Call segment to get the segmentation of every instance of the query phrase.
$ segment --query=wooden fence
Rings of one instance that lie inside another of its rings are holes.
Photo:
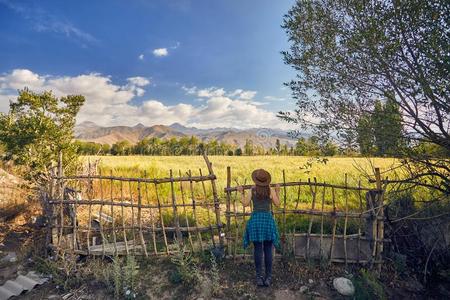
[[[303,181],[287,182],[285,173],[283,169],[283,182],[270,184],[272,188],[278,184],[281,188],[280,207],[272,207],[272,212],[277,222],[281,238],[283,255],[290,254],[306,259],[317,259],[337,263],[344,263],[377,264],[382,262],[383,243],[388,242],[384,237],[384,215],[383,210],[384,188],[381,183],[380,170],[375,168],[376,186],[371,188],[361,186],[361,182],[356,186],[349,186],[347,174],[342,185],[318,182],[316,178]],[[240,200],[242,196],[237,194],[237,186],[231,186],[232,176],[230,166],[227,170],[226,205],[226,227],[227,249],[228,255],[235,257],[250,255],[248,250],[242,248],[246,220],[251,214],[252,208],[243,206]],[[243,185],[244,190],[250,192],[252,185]]]
[[[176,177],[171,170],[168,178],[148,178],[144,175],[140,178],[132,178],[98,175],[64,176],[60,165],[51,183],[49,197],[51,221],[51,236],[52,246],[57,249],[72,250],[76,253],[90,255],[120,255],[124,254],[153,255],[167,255],[179,250],[179,244],[184,245],[184,251],[200,251],[214,247],[224,247],[219,202],[212,165],[205,155],[208,172],[205,176],[200,168],[197,176],[190,170],[183,175],[180,171]]]
[[[202,251],[213,248],[222,249],[227,256],[244,257],[250,254],[249,249],[242,249],[242,239],[246,222],[252,210],[242,206],[236,187],[231,185],[231,167],[227,168],[227,185],[224,191],[225,198],[220,201],[216,185],[216,178],[211,164],[205,154],[207,170],[206,176],[201,169],[194,173],[190,170],[184,173],[180,171],[174,176],[172,169],[166,178],[148,178],[145,174],[138,178],[117,177],[112,175],[92,174],[73,176],[64,176],[61,163],[52,176],[48,195],[51,243],[55,249],[68,250],[87,255],[169,255],[177,251]],[[282,254],[290,254],[307,259],[319,259],[337,263],[378,263],[382,262],[384,222],[383,208],[384,188],[381,183],[380,172],[376,169],[376,187],[350,186],[346,175],[342,185],[332,184],[313,180],[288,182],[283,170],[283,182],[277,183],[282,187],[281,206],[272,210],[278,225],[282,243]],[[244,191],[248,191],[252,185],[243,185]]]

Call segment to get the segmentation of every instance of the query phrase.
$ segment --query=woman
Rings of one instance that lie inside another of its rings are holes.
[[[244,248],[247,248],[251,241],[254,247],[254,260],[256,272],[256,284],[259,286],[270,286],[272,277],[272,254],[274,245],[279,249],[279,236],[277,228],[271,212],[271,203],[273,202],[278,207],[280,202],[279,197],[280,186],[276,185],[274,190],[270,189],[271,175],[266,170],[258,169],[252,172],[252,178],[255,184],[249,193],[245,196],[243,186],[236,187],[242,196],[242,202],[244,206],[249,206],[251,200],[253,204],[253,211],[249,220],[246,225],[244,237]],[[263,255],[264,253],[265,271],[265,278],[262,277],[262,265]]]

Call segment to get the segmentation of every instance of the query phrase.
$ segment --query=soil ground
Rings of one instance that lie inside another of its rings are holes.
[[[218,288],[215,294],[211,293],[214,287],[210,280],[205,280],[194,287],[181,284],[174,284],[170,279],[174,267],[169,258],[153,258],[140,261],[140,277],[138,299],[277,299],[281,300],[300,299],[349,299],[339,295],[332,285],[333,278],[340,276],[350,276],[355,270],[346,270],[342,267],[333,265],[325,268],[318,266],[309,266],[303,262],[276,260],[274,264],[274,273],[272,286],[268,288],[254,286],[254,268],[251,260],[235,259],[228,259],[218,264],[219,273]],[[34,268],[33,253],[35,253],[36,242],[42,235],[39,228],[28,223],[17,225],[14,219],[9,222],[2,223],[0,227],[0,253],[2,257],[9,252],[15,252],[18,258],[17,262],[0,264],[0,284],[17,276],[17,272],[25,272]],[[50,279],[46,284],[35,288],[31,291],[18,297],[18,299],[113,299],[112,295],[104,285],[94,282],[86,282],[74,289],[64,291]],[[386,278],[382,278],[388,299],[428,299],[421,289],[405,288],[406,283],[398,280],[389,282]]]

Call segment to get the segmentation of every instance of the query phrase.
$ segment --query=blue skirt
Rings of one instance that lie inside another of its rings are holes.
[[[243,244],[244,248],[247,248],[251,242],[257,241],[258,242],[269,241],[273,241],[275,247],[279,248],[280,246],[278,229],[274,219],[271,212],[265,211],[255,211],[257,212],[252,212],[251,216],[247,223],[243,239]]]

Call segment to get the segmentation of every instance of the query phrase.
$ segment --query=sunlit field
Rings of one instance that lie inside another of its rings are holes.
[[[274,183],[283,181],[283,170],[285,170],[286,181],[306,181],[315,177],[318,182],[323,182],[339,184],[344,184],[345,174],[348,174],[348,185],[357,185],[360,179],[362,186],[372,186],[363,175],[368,174],[373,175],[373,167],[379,167],[384,177],[390,173],[383,173],[396,165],[396,160],[391,158],[364,158],[330,157],[326,163],[312,161],[313,163],[311,169],[305,169],[305,165],[312,158],[295,156],[210,156],[209,158],[213,165],[214,172],[217,176],[219,188],[221,192],[226,185],[226,172],[227,166],[231,166],[232,185],[251,183],[251,173],[254,169],[263,168],[270,172]],[[180,170],[184,176],[189,169],[197,176],[201,167],[203,174],[207,174],[207,169],[203,157],[199,156],[91,156],[82,158],[84,162],[100,160],[100,169],[105,176],[112,171],[115,176],[134,177],[142,177],[146,171],[147,177],[168,177],[171,169],[176,176]]]

